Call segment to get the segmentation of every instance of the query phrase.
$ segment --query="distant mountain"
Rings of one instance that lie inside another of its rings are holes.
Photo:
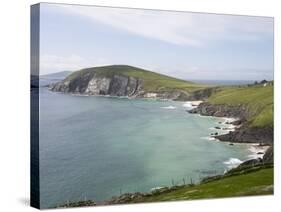
[[[56,83],[64,79],[73,72],[69,71],[60,71],[62,72],[51,73],[53,74],[40,75],[40,87],[44,87],[50,85],[48,84]]]
[[[43,79],[63,79],[72,73],[72,71],[62,71],[60,72],[52,73],[50,74],[40,75],[40,78]]]
[[[92,95],[128,96],[130,97],[154,98],[180,100],[187,100],[198,99],[199,94],[201,98],[204,95],[210,95],[210,87],[206,92],[206,86],[188,81],[183,80],[150,71],[135,67],[126,65],[113,65],[111,66],[106,66],[89,68],[74,72],[61,81],[50,86],[50,90],[54,91]]]

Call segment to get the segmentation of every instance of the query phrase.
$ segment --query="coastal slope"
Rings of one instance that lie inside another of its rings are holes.
[[[51,91],[88,95],[99,95],[122,96],[137,98],[156,98],[161,99],[184,100],[199,100],[208,98],[215,90],[214,88],[204,85],[191,82],[160,74],[154,72],[131,66],[123,65],[113,65],[111,66],[107,66],[88,68],[77,71],[73,73],[61,81],[50,85],[49,88]]]
[[[199,114],[205,116],[228,117],[236,118],[237,119],[233,124],[237,126],[236,130],[223,135],[214,136],[221,141],[225,141],[241,143],[258,143],[273,146],[273,130],[274,126],[273,121],[273,82],[267,82],[265,83],[261,83],[254,85],[241,86],[221,87],[214,93],[203,103],[196,108],[188,112]]]
[[[77,202],[69,203],[59,206],[62,207],[77,207],[86,206],[105,205],[120,204],[141,203],[167,201],[189,200],[213,198],[236,197],[256,195],[273,195],[273,165],[270,163],[266,163],[262,164],[238,167],[229,171],[227,174],[204,178],[199,184],[193,184],[192,182],[189,184],[176,185],[169,187],[162,187],[147,193],[135,192],[137,193],[125,193],[104,202],[96,202],[92,200],[88,200]]]
[[[249,171],[249,170],[245,173],[233,173],[233,174],[224,176],[217,180],[212,180],[205,183],[203,182],[197,185],[192,184],[179,186],[169,189],[164,189],[149,193],[150,194],[136,195],[130,196],[129,199],[127,194],[118,199],[113,199],[108,203],[110,204],[131,203],[150,202],[168,201],[201,199],[212,198],[235,197],[257,195],[266,195],[273,194],[273,168],[269,166],[270,167],[264,168],[258,168],[255,170]],[[125,197],[126,195],[127,199]]]

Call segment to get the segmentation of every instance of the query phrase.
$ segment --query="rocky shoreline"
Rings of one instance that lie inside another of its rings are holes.
[[[219,135],[215,134],[211,136],[223,142],[253,144],[257,144],[261,146],[269,146],[261,157],[247,160],[243,162],[236,167],[229,170],[224,174],[220,175],[209,176],[202,179],[199,184],[206,183],[222,179],[229,176],[251,172],[252,169],[255,170],[261,167],[273,167],[274,160],[273,147],[273,129],[267,128],[251,128],[246,125],[247,117],[247,108],[243,105],[236,106],[218,105],[212,105],[208,103],[200,101],[196,101],[192,110],[186,111],[192,114],[198,114],[204,116],[210,116],[226,118],[226,124],[234,125],[233,131],[230,129],[228,133]],[[143,199],[171,192],[186,187],[191,187],[195,185],[191,182],[190,184],[176,185],[169,187],[161,187],[145,193],[140,192],[119,194],[119,196],[115,196],[108,200],[101,202],[96,202],[91,200],[69,203],[59,207],[71,207],[92,206],[96,206],[120,204],[127,204],[137,202],[142,202]],[[216,126],[215,129],[224,129]]]
[[[223,142],[230,142],[230,144],[237,143],[251,144],[255,144],[261,146],[268,146],[268,147],[263,156],[245,161],[238,166],[239,167],[268,163],[274,163],[273,151],[274,153],[273,142],[273,128],[268,127],[260,128],[255,127],[251,127],[247,124],[247,120],[250,116],[246,106],[241,104],[237,106],[230,106],[225,104],[221,104],[215,105],[205,102],[203,102],[196,107],[186,112],[193,114],[198,114],[204,116],[224,117],[229,118],[233,118],[236,120],[226,124],[231,124],[235,126],[234,130],[230,130],[228,133],[222,134],[215,133],[211,135],[213,138]]]
[[[197,107],[186,112],[193,114],[199,114],[203,116],[226,117],[231,118],[235,118],[236,120],[230,123],[236,126],[234,131],[231,131],[226,134],[218,135],[214,135],[214,138],[224,142],[241,143],[257,143],[261,145],[266,145],[273,146],[273,128],[269,127],[263,127],[259,128],[255,127],[250,127],[247,122],[250,116],[249,112],[245,105],[241,104],[237,106],[233,106],[222,104],[215,105],[205,102],[203,102]]]

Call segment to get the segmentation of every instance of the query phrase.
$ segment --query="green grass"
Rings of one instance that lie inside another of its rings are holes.
[[[66,79],[71,80],[80,75],[82,76],[87,74],[91,74],[95,72],[96,76],[103,77],[111,77],[116,74],[120,75],[140,78],[144,80],[144,90],[148,92],[167,91],[179,89],[178,90],[190,91],[207,87],[207,85],[203,85],[171,77],[146,70],[135,67],[124,65],[113,65],[111,66],[106,66],[98,67],[83,69],[72,74]]]
[[[215,198],[230,197],[254,195],[260,195],[273,194],[273,168],[272,167],[266,168],[244,174],[230,176],[217,180],[192,186],[185,186],[175,190],[164,193],[157,194],[143,197],[140,199],[132,200],[132,202],[151,202],[162,201],[185,200],[199,199],[210,198]]]
[[[235,86],[231,87],[224,87],[220,88],[220,91],[212,95],[208,100],[211,104],[220,104],[237,105],[242,104],[246,105],[248,113],[250,118],[248,121],[251,127],[273,127],[273,86],[269,85],[265,87],[262,85],[250,86],[252,87],[243,86],[239,87]]]

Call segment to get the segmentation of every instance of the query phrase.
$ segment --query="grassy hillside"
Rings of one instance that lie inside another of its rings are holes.
[[[75,72],[68,77],[68,79],[72,79],[77,77],[79,75],[83,75],[95,73],[98,77],[111,77],[116,74],[120,75],[140,78],[144,80],[144,90],[148,92],[159,91],[163,91],[177,89],[189,91],[206,87],[208,86],[195,83],[188,81],[182,80],[164,75],[160,74],[150,71],[134,67],[125,65],[113,65],[111,66],[106,66],[98,67],[83,69],[79,71]]]
[[[223,104],[236,105],[243,104],[247,105],[247,110],[251,117],[249,121],[250,126],[255,127],[273,127],[273,85],[268,85],[264,87],[263,85],[257,85],[255,86],[243,86],[239,87],[235,86],[231,87],[222,87],[219,92],[212,95],[207,101],[213,104]]]
[[[152,202],[163,201],[186,200],[199,199],[210,198],[233,197],[240,196],[273,194],[273,167],[266,167],[268,168],[256,169],[258,170],[248,172],[244,174],[234,174],[230,176],[217,180],[192,186],[183,186],[180,188],[170,191],[162,193],[161,192],[150,195],[145,196],[141,198],[131,200],[131,203],[136,202]]]
[[[273,127],[273,86],[271,85],[264,87],[263,84],[253,86],[224,86],[219,88],[217,92],[212,94],[208,101],[212,104],[221,104],[236,105],[243,104],[247,106],[247,110],[250,118],[248,122],[251,127]],[[147,92],[159,92],[179,90],[190,92],[206,88],[210,86],[195,83],[171,77],[135,67],[124,65],[113,65],[111,66],[107,66],[88,68],[77,71],[68,76],[65,80],[83,79],[94,75],[98,77],[112,77],[115,75],[119,75],[135,77],[143,79],[143,89]]]

